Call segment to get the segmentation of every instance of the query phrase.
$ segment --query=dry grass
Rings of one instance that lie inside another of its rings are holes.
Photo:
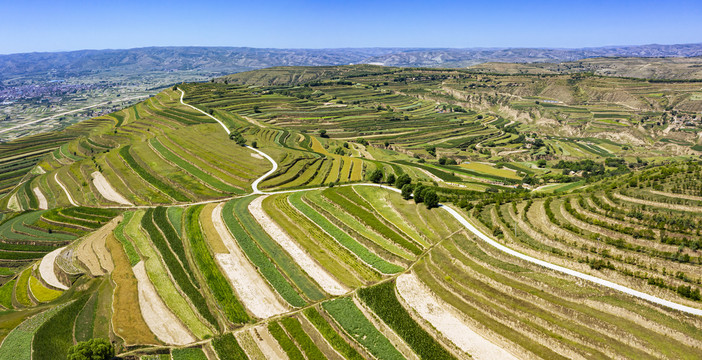
[[[137,287],[137,281],[131,269],[129,261],[120,244],[112,237],[108,237],[106,243],[115,266],[111,276],[115,286],[112,306],[113,310],[112,323],[115,334],[124,340],[125,345],[150,344],[160,344],[145,322],[139,310],[139,303]]]

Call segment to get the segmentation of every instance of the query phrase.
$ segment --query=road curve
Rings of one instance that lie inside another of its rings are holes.
[[[492,239],[474,226],[458,212],[452,208],[446,205],[440,204],[439,207],[446,211],[462,224],[465,228],[490,245],[499,250],[510,255],[531,263],[578,278],[619,291],[632,296],[679,311],[694,315],[702,316],[702,309],[695,308],[680,304],[638,291],[616,283],[557,265],[526,255],[505,246]],[[290,192],[316,190],[314,189],[306,189],[270,192],[264,192],[258,189],[258,184],[270,175],[277,170],[278,166],[275,160],[260,150],[247,146],[250,149],[256,152],[267,159],[273,165],[272,169],[257,179],[252,184],[254,194],[273,194]],[[375,184],[360,183],[358,184],[349,184],[348,186],[356,185],[381,187],[388,190],[400,193],[399,189],[385,185]],[[220,123],[225,130],[229,133],[229,131],[221,121],[201,110],[187,104],[182,101],[184,93],[180,88],[181,94],[181,103],[199,111]]]
[[[182,89],[178,88],[178,89],[181,93],[180,102],[184,105],[189,107],[205,115],[218,122],[224,129],[227,132],[228,136],[231,132],[223,122],[206,112],[200,109],[186,103],[183,100],[185,93]]]

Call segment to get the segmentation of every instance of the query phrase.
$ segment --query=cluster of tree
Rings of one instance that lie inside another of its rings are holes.
[[[108,360],[113,358],[115,354],[114,346],[106,339],[98,338],[82,342],[81,342],[71,347],[68,352],[68,360]]]
[[[246,144],[246,140],[241,133],[237,130],[233,130],[230,134],[229,136],[230,140],[234,140],[237,144],[241,146],[245,146]]]
[[[441,165],[457,165],[457,163],[455,159],[442,156],[443,157],[439,158],[438,163]]]

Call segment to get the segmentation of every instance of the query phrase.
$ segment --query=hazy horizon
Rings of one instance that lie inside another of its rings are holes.
[[[0,46],[0,54],[179,46],[204,46],[291,49],[370,48],[540,48],[569,49],[590,47],[689,44],[700,43],[702,31],[702,3],[693,1],[673,1],[661,6],[660,2],[648,1],[590,2],[583,4],[544,1],[533,4],[504,0],[486,4],[450,0],[425,4],[419,1],[355,2],[290,1],[278,0],[262,3],[213,1],[198,3],[181,1],[144,3],[131,0],[109,3],[85,3],[72,0],[60,3],[43,0],[31,0],[0,5],[4,18],[0,25],[0,33],[5,35]]]

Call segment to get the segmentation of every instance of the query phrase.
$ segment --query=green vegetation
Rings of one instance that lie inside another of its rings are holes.
[[[32,359],[32,343],[36,332],[48,321],[67,306],[74,303],[68,302],[48,309],[28,319],[23,322],[9,333],[2,343],[2,347],[0,347],[0,360],[28,360]]]
[[[139,104],[62,130],[0,143],[0,340],[0,358],[67,358],[69,351],[87,353],[99,340],[68,350],[77,342],[109,337],[117,356],[172,359],[236,358],[259,357],[251,328],[246,289],[233,289],[215,260],[230,250],[217,236],[221,220],[207,218],[220,205],[224,224],[245,256],[291,311],[269,319],[266,326],[291,359],[317,359],[330,355],[327,343],[344,358],[403,358],[403,351],[412,351],[420,358],[453,358],[447,339],[434,337],[441,324],[421,321],[398,297],[392,275],[409,268],[431,292],[431,298],[452,306],[458,318],[479,323],[500,348],[517,349],[523,358],[701,358],[702,336],[696,318],[553,272],[499,251],[468,231],[438,204],[456,209],[479,230],[516,251],[692,307],[702,304],[702,221],[702,163],[699,159],[699,83],[655,82],[581,74],[517,74],[506,64],[491,64],[507,73],[482,73],[477,69],[389,68],[369,65],[311,68],[275,68],[171,87]],[[152,283],[159,298],[198,342],[176,346],[158,341],[139,305],[138,280]],[[349,289],[349,294],[331,298],[313,278],[310,268],[296,261],[247,208],[260,194],[264,211],[318,266]],[[62,282],[75,284],[67,291],[52,290],[36,265],[48,252],[65,247],[53,268]],[[274,159],[278,169],[256,182],[262,191],[252,195],[254,183],[272,164],[243,145],[249,143]],[[219,123],[180,102],[180,88],[185,92],[184,101],[222,121],[232,134],[230,140]],[[399,350],[382,334],[388,327],[407,347]],[[124,216],[111,233],[104,226],[117,216]],[[146,269],[147,280],[134,277],[136,264]],[[401,193],[359,182],[394,185]],[[116,194],[134,204],[116,207]]]
[[[171,356],[173,360],[206,360],[208,359],[202,349],[198,348],[180,348],[178,349],[173,349],[171,352]]]
[[[423,359],[454,359],[454,357],[445,349],[413,319],[400,303],[395,295],[394,282],[386,282],[370,288],[360,289],[359,294],[360,298],[389,326],[399,335],[403,338],[419,357]]]
[[[130,146],[128,145],[121,148],[119,152],[121,156],[134,171],[146,181],[170,197],[177,201],[185,202],[190,199],[176,190],[171,186],[165,183],[161,180],[157,178],[141,166],[137,162],[131,154],[129,150]]]
[[[113,358],[115,354],[114,346],[106,339],[97,338],[99,339],[93,339],[79,343],[71,347],[68,352],[68,360],[108,360]]]
[[[64,292],[62,291],[50,289],[41,284],[39,280],[33,276],[30,276],[29,283],[29,288],[31,292],[35,299],[42,303],[47,302],[54,300],[60,296]]]
[[[208,285],[210,290],[221,307],[229,321],[236,323],[243,323],[250,319],[243,306],[236,297],[234,292],[229,283],[220,271],[211,254],[204,239],[198,220],[203,207],[203,205],[187,208],[185,216],[187,227],[187,234],[192,250],[193,256]]]
[[[266,279],[281,296],[289,303],[294,306],[300,307],[306,305],[306,302],[280,272],[273,262],[252,238],[239,221],[236,216],[234,211],[236,204],[238,209],[245,208],[249,201],[236,199],[228,202],[224,206],[222,214],[223,219],[229,230],[235,237],[239,245],[246,254],[248,258],[259,270]],[[244,202],[244,207],[238,204]],[[238,211],[236,214],[242,214]]]
[[[238,343],[235,337],[230,333],[228,333],[216,338],[212,340],[212,345],[216,352],[218,356],[221,360],[237,360],[248,359],[248,357]]]
[[[73,343],[73,331],[75,319],[87,300],[89,296],[84,295],[68,305],[47,321],[37,330],[32,345],[33,350],[32,359],[46,359],[67,358],[69,350]]]
[[[304,360],[305,358],[300,350],[294,342],[288,336],[278,322],[272,322],[268,324],[268,329],[271,334],[276,340],[280,345],[287,355],[291,360]]]
[[[393,274],[402,271],[402,267],[389,263],[370,251],[317,212],[301,200],[303,193],[299,192],[289,196],[289,200],[291,204],[313,221],[342,245],[354,253],[363,261],[385,274]]]
[[[351,298],[346,297],[324,302],[321,306],[334,318],[350,337],[368,349],[374,356],[384,359],[404,359],[397,349],[395,349],[388,339],[381,333],[372,324],[356,306]]]
[[[347,343],[345,339],[338,334],[334,329],[314,307],[309,308],[304,310],[304,314],[308,319],[317,329],[331,345],[334,349],[340,353],[346,358],[350,360],[360,360],[364,358],[351,346]]]
[[[309,336],[303,330],[299,320],[294,317],[288,317],[281,320],[281,323],[284,327],[286,331],[297,344],[308,359],[320,359],[325,357]]]

